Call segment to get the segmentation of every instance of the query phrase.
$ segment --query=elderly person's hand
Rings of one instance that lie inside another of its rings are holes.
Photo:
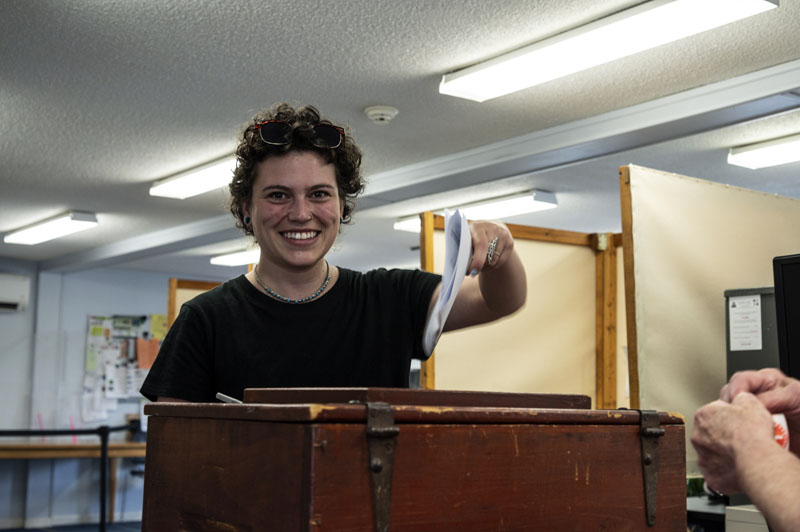
[[[695,414],[691,441],[698,454],[698,464],[709,487],[721,493],[728,494],[741,492],[743,488],[740,484],[737,474],[739,467],[738,461],[752,459],[758,452],[757,447],[764,444],[775,445],[773,421],[769,412],[753,394],[746,392],[739,392],[730,403],[718,400],[701,407]]]
[[[777,369],[773,368],[767,368],[756,371],[745,371],[735,373],[727,384],[721,389],[720,399],[729,403],[742,392],[748,392],[755,395],[768,411],[772,413],[783,413],[786,418],[789,431],[790,450],[796,454],[800,454],[800,381],[787,376]]]

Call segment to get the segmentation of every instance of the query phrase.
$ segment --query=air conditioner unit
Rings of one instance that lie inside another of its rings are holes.
[[[7,274],[0,274],[0,311],[15,311],[24,310],[27,306],[29,298],[30,286],[30,280],[27,276]]]

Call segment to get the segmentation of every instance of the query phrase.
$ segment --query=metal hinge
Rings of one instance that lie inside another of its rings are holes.
[[[640,433],[642,464],[645,498],[645,509],[648,526],[654,526],[656,519],[657,494],[658,482],[658,450],[659,438],[665,434],[665,430],[661,426],[658,412],[651,410],[640,410]]]
[[[381,402],[366,402],[367,416],[366,432],[369,454],[369,464],[375,520],[375,532],[389,532],[393,461],[399,429],[394,423],[392,407],[387,403]]]

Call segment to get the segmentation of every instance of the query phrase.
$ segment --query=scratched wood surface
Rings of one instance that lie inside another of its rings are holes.
[[[462,426],[414,425],[402,427],[397,444],[392,487],[390,531],[602,531],[686,531],[685,475],[682,425],[669,425],[659,445],[659,477],[656,526],[646,526],[638,426],[567,425],[516,425]],[[315,440],[327,443],[314,449],[316,467],[314,476],[312,522],[318,525],[308,530],[374,531],[370,482],[365,466],[360,473],[354,464],[368,464],[368,454],[361,427],[341,425],[326,425],[315,428]],[[346,501],[365,501],[354,505]]]
[[[392,486],[391,531],[459,530],[464,531],[515,530],[622,530],[682,531],[686,530],[684,428],[680,417],[664,413],[660,416],[666,433],[659,443],[658,513],[655,527],[646,526],[637,411],[617,411],[508,409],[509,417],[496,408],[433,408],[422,406],[402,406],[395,409],[399,431]],[[325,411],[344,411],[356,421],[320,421],[295,416],[294,422],[264,420],[266,411],[274,418],[275,406],[251,405],[152,405],[157,413],[149,420],[143,530],[241,531],[260,530],[303,531],[374,531],[363,405],[338,405]]]
[[[194,418],[154,418],[148,421],[148,434],[142,530],[153,532],[179,531],[194,532],[245,532],[266,530],[297,531],[308,530],[309,426],[301,424],[265,423],[236,420]]]

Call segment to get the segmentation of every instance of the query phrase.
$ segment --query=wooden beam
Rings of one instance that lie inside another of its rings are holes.
[[[628,367],[630,395],[630,409],[640,409],[640,392],[639,385],[636,316],[634,267],[632,213],[632,208],[629,167],[624,166],[619,169],[620,177],[623,256],[625,291]]]
[[[422,271],[434,272],[434,264],[433,255],[434,251],[433,244],[434,216],[432,212],[425,212],[420,214],[421,225],[420,236],[420,266]],[[420,379],[420,387],[424,389],[435,389],[435,352],[426,361],[421,362]],[[443,218],[442,220],[442,230],[443,228]]]
[[[515,239],[534,240],[592,247],[592,235],[588,233],[552,229],[520,225],[515,224],[506,224]],[[435,214],[433,222],[434,229],[439,230],[444,230],[444,217]]]
[[[169,278],[168,291],[167,321],[168,329],[174,321],[177,315],[176,310],[176,302],[178,279],[176,278]]]
[[[596,392],[595,408],[600,409],[615,409],[617,405],[617,296],[617,252],[613,236],[609,234],[594,235],[596,259]]]

